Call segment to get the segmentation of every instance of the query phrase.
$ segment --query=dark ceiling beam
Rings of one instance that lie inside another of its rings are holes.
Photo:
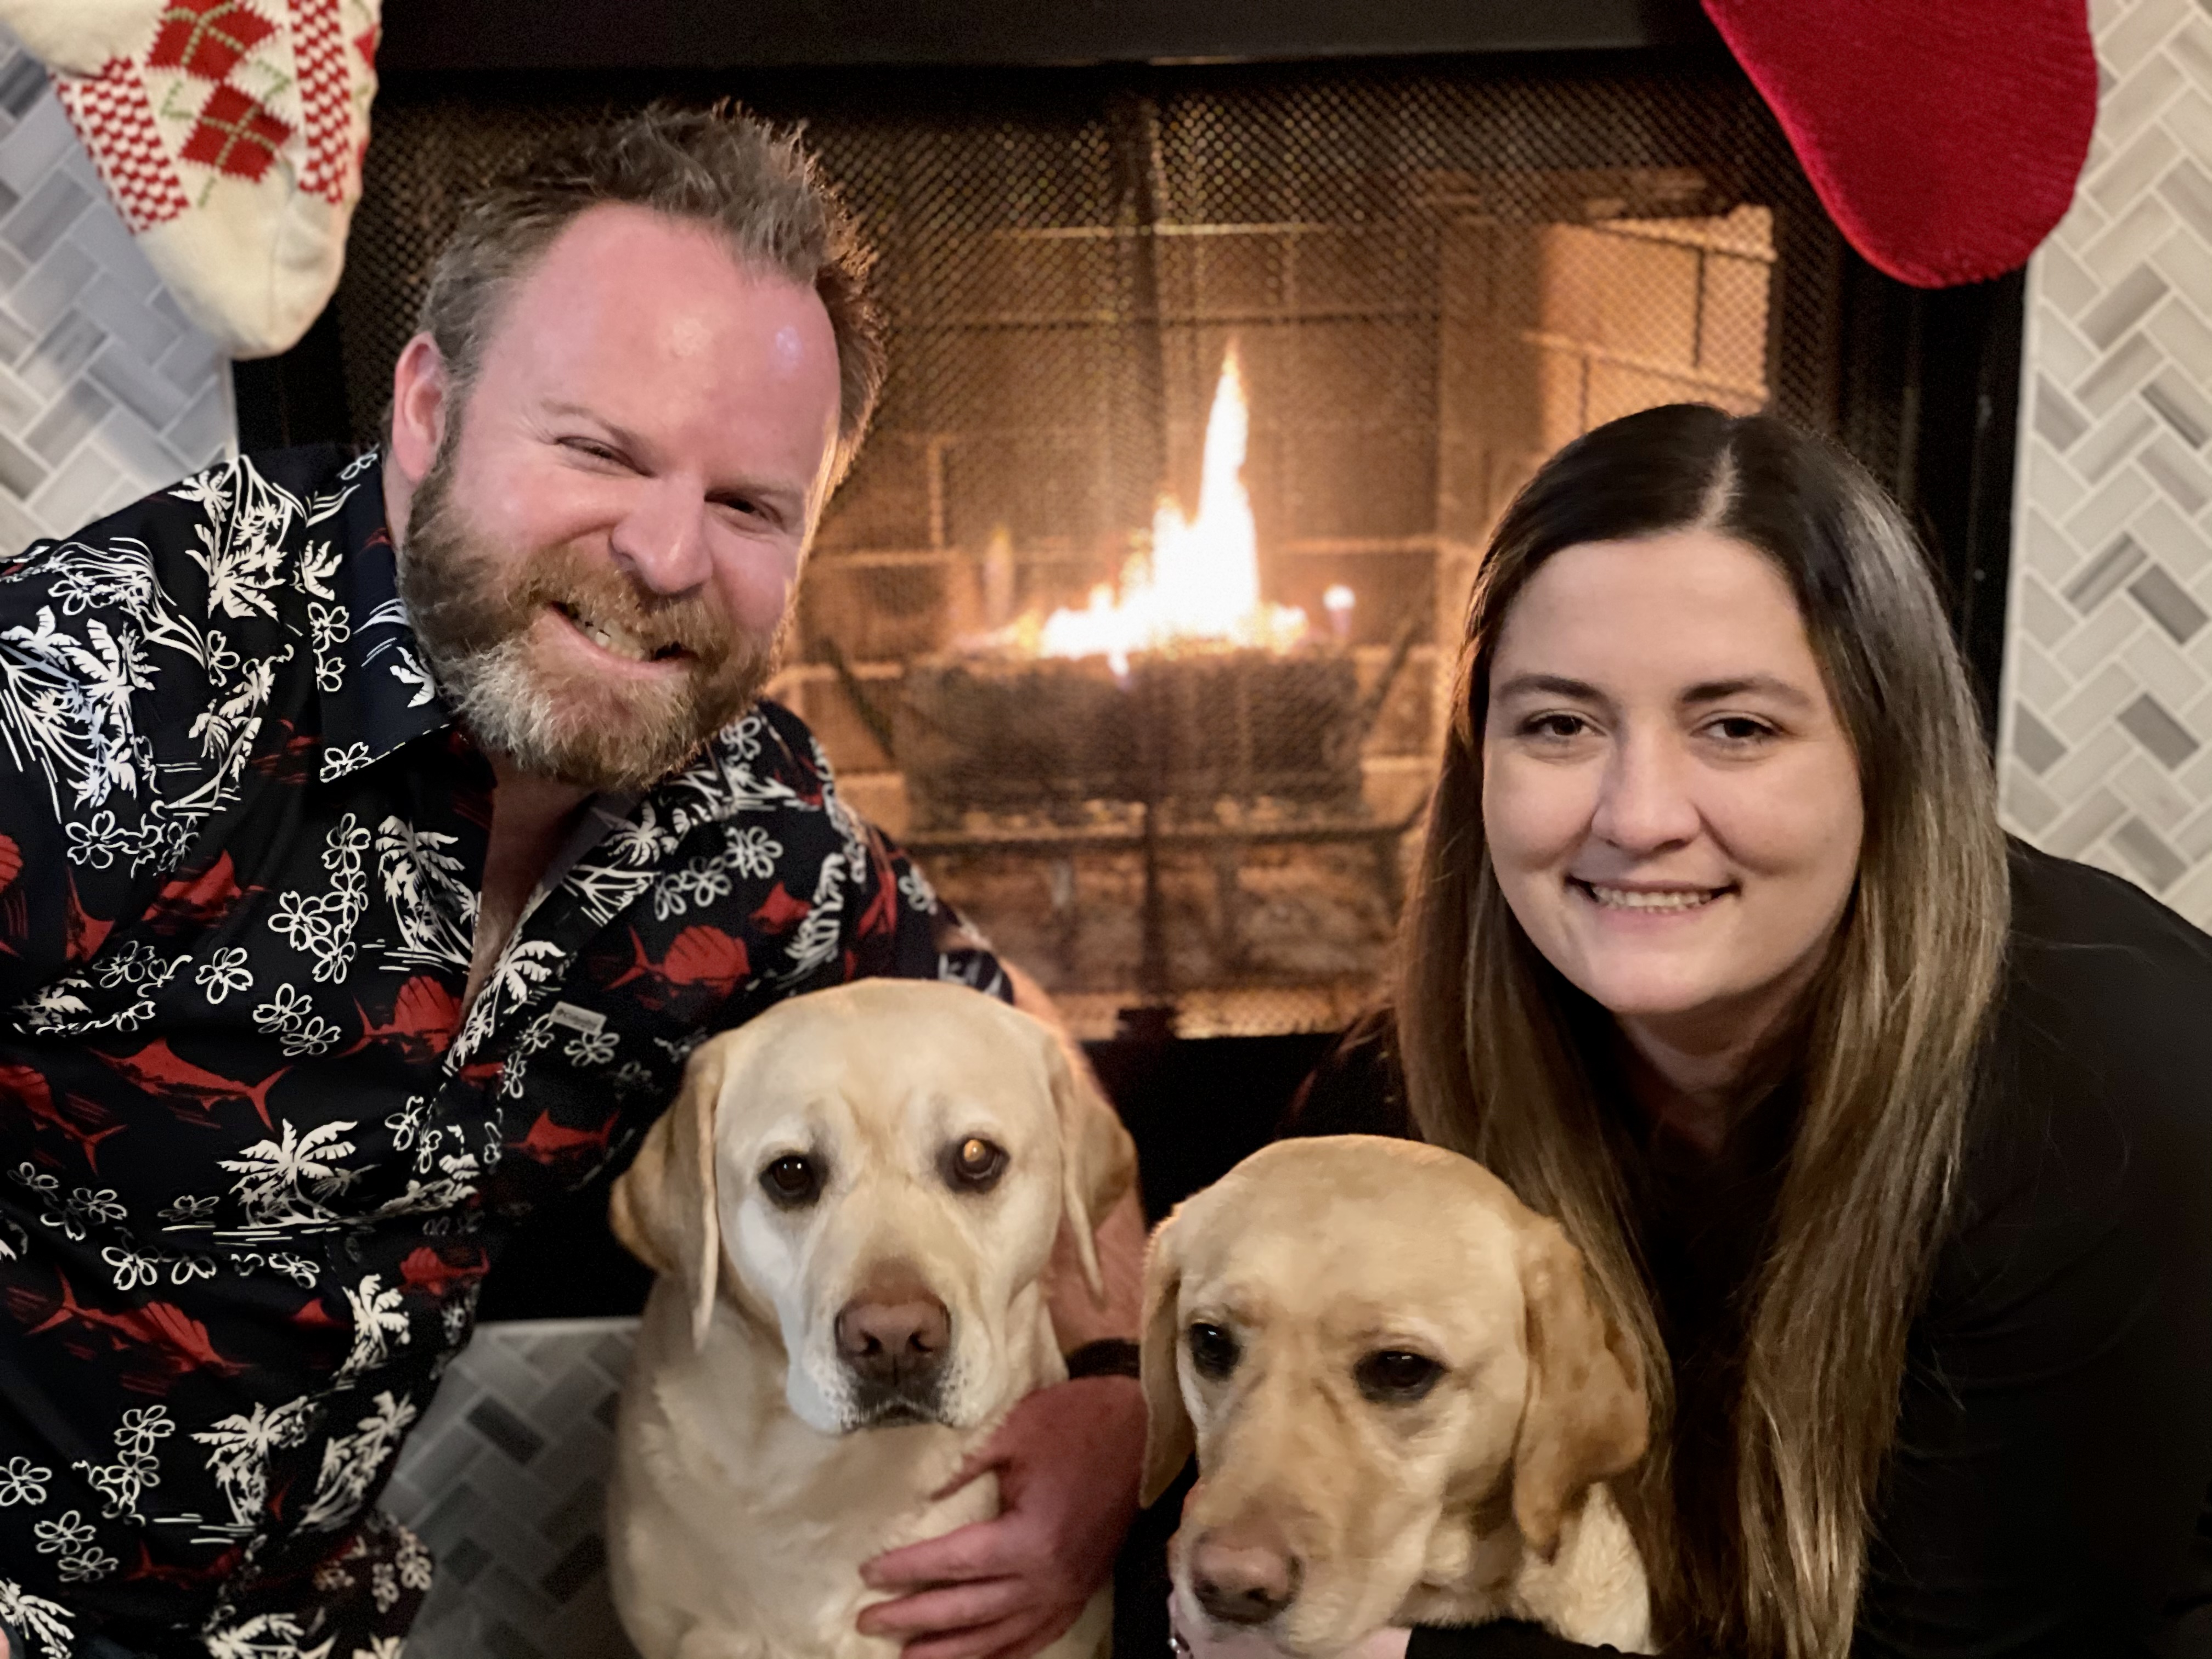
[[[1709,43],[1714,37],[1695,0],[386,0],[380,67],[392,71],[715,69],[782,65],[994,65],[1152,62],[1288,60],[1418,54],[1607,50]]]

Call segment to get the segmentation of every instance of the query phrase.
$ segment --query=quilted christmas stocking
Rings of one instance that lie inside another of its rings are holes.
[[[119,210],[182,308],[238,357],[270,356],[291,346],[319,313],[337,284],[367,142],[380,0],[0,0],[0,18],[43,63]]]

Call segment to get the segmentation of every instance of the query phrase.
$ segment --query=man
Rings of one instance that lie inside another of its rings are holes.
[[[870,973],[952,977],[1039,1006],[936,899],[905,858],[842,805],[818,749],[792,714],[759,700],[811,532],[866,427],[883,362],[855,233],[795,144],[740,115],[656,112],[557,147],[477,203],[437,264],[417,334],[399,358],[384,457],[302,452],[219,466],[0,570],[0,725],[16,775],[0,799],[0,1627],[35,1659],[196,1653],[283,1659],[392,1655],[430,1577],[422,1547],[373,1506],[396,1450],[470,1328],[477,1285],[522,1212],[599,1174],[664,1106],[691,1046],[787,995]],[[919,1659],[1027,1655],[1064,1629],[1104,1574],[1132,1510],[1144,1412],[1133,1380],[1098,1375],[1032,1395],[992,1444],[1007,1512],[870,1565],[886,1596],[863,1620]],[[1131,1334],[1141,1223],[1131,1200],[1099,1235],[1119,1291],[1103,1312],[1064,1274],[1053,1305],[1065,1346]]]

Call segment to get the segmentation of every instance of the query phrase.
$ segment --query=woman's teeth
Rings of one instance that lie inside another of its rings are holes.
[[[1700,907],[1720,896],[1726,889],[1650,890],[1631,890],[1585,882],[1577,884],[1601,907],[1629,910],[1654,911],[1680,911]]]

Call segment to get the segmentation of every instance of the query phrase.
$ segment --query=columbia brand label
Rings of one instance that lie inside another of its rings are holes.
[[[550,1019],[554,1025],[567,1027],[588,1035],[599,1035],[606,1024],[606,1017],[602,1013],[581,1008],[560,1001],[550,1010]]]

